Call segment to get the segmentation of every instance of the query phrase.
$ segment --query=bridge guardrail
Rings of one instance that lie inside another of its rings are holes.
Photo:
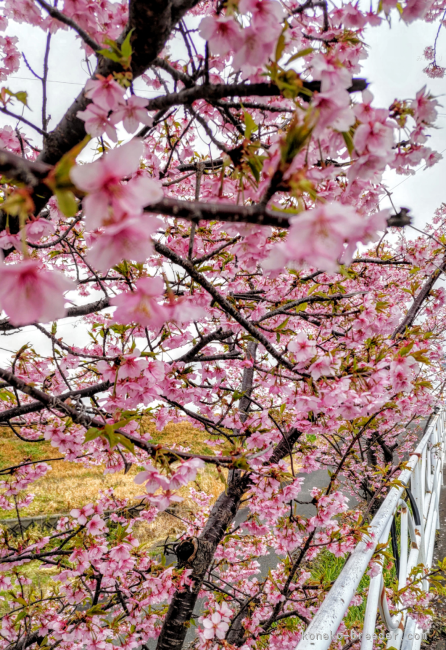
[[[398,589],[403,588],[413,567],[422,562],[429,569],[432,563],[436,530],[440,528],[439,513],[440,492],[443,480],[443,467],[445,451],[446,414],[443,410],[431,420],[423,437],[407,462],[407,467],[399,477],[402,487],[392,487],[371,523],[368,534],[359,542],[324,601],[297,645],[295,650],[327,650],[332,642],[353,598],[378,544],[387,544],[396,515],[400,517],[400,556],[397,560]],[[397,650],[419,650],[423,636],[422,630],[412,618],[402,610],[391,616],[383,579],[382,566],[379,573],[371,578],[361,639],[361,650],[373,649],[376,623],[378,612],[387,630],[388,648],[393,647]],[[406,490],[408,495],[412,513],[401,496]],[[423,590],[429,590],[428,582],[423,580]]]

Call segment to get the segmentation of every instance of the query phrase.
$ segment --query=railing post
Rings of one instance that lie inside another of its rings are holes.
[[[388,542],[391,525],[396,512],[401,508],[401,546],[398,580],[399,590],[407,585],[408,573],[420,562],[430,569],[433,553],[436,529],[439,524],[439,505],[443,463],[445,455],[445,415],[443,411],[434,418],[417,447],[410,457],[406,468],[399,477],[400,485],[391,489],[371,523],[368,533],[355,548],[336,581],[297,646],[296,650],[327,650],[348,608],[378,543],[384,544]],[[423,633],[414,620],[403,611],[392,617],[389,610],[381,566],[379,573],[371,579],[367,600],[361,644],[361,650],[372,650],[378,607],[382,619],[388,630],[395,633],[387,645],[403,650],[419,650]],[[419,512],[420,520],[419,526],[401,497],[409,480],[414,499]],[[423,580],[423,587],[426,591],[429,587],[427,580]],[[370,545],[370,536],[374,543]],[[411,542],[409,547],[409,533]]]

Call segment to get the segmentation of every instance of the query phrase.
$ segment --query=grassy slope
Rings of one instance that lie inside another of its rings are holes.
[[[23,516],[69,512],[72,508],[81,506],[96,499],[99,491],[112,487],[118,498],[136,497],[142,493],[142,487],[132,482],[140,468],[133,466],[126,475],[122,471],[115,474],[105,474],[102,466],[85,467],[81,465],[61,460],[50,463],[53,469],[31,487],[36,497],[29,507],[20,511]],[[48,458],[57,458],[63,455],[48,443],[26,443],[17,439],[11,431],[3,427],[0,431],[0,469],[17,464],[26,459],[33,460],[42,460]],[[168,446],[179,444],[186,446],[199,453],[212,453],[212,449],[205,443],[208,434],[186,423],[168,424],[163,431],[158,433],[152,425],[147,424],[147,428],[151,431],[153,441]],[[141,524],[135,532],[141,543],[159,544],[168,537],[177,537],[184,529],[182,522],[163,512],[152,524]],[[337,578],[345,562],[345,558],[338,558],[324,550],[310,566],[311,578],[317,583],[328,585]],[[206,469],[197,476],[196,487],[211,495],[214,501],[224,487],[214,467]],[[23,568],[28,577],[45,590],[57,568],[42,568],[38,562],[33,562]],[[364,616],[369,579],[366,575],[361,582],[359,590],[365,596],[361,606],[351,608],[346,618],[347,627],[359,627]],[[187,511],[192,505],[187,496],[187,490],[183,489],[182,494],[185,498],[183,505],[185,509],[183,514],[187,519]],[[8,511],[0,510],[0,519],[16,517],[15,510]]]
[[[27,516],[69,512],[73,508],[95,501],[100,490],[113,488],[117,498],[132,498],[142,494],[142,487],[134,483],[133,479],[141,469],[134,465],[126,475],[122,471],[115,474],[105,474],[102,466],[87,466],[62,460],[49,463],[52,468],[43,478],[35,482],[30,488],[35,495],[34,500],[28,508],[21,509],[20,515]],[[0,431],[0,469],[16,465],[25,460],[41,460],[63,457],[61,453],[47,442],[27,443],[20,440],[9,430],[2,427]],[[195,452],[212,454],[212,450],[204,441],[209,437],[207,433],[193,427],[187,423],[168,424],[162,432],[157,432],[152,425],[146,426],[152,433],[153,441],[169,446],[175,443],[190,447]],[[223,484],[218,478],[217,472],[212,468],[206,469],[197,477],[197,486],[216,498],[223,488]],[[15,510],[0,510],[0,519],[16,518]]]

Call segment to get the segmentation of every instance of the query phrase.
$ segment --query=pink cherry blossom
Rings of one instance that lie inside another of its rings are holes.
[[[125,89],[116,82],[111,75],[104,77],[98,74],[95,79],[89,79],[85,86],[85,96],[92,100],[97,106],[107,111],[114,111],[118,109],[120,104],[124,104],[124,99]]]
[[[297,363],[298,362],[304,362],[316,355],[316,348],[315,343],[308,338],[306,332],[300,332],[294,336],[288,346],[288,349],[293,352],[293,355]]]
[[[94,536],[102,534],[108,531],[108,529],[103,519],[97,514],[96,514],[87,522],[86,526],[87,532]]]
[[[11,248],[15,248],[20,251],[22,251],[24,247],[23,239],[21,234],[13,235],[3,230],[0,234],[0,248],[6,250]]]
[[[338,363],[334,361],[328,356],[319,357],[310,367],[309,371],[313,379],[316,380],[323,376],[335,375],[337,369]]]
[[[77,117],[85,122],[85,129],[87,133],[94,137],[99,137],[105,134],[114,142],[117,142],[117,135],[115,127],[108,117],[108,111],[109,110],[95,104],[91,104],[83,111],[78,111]]]
[[[16,36],[0,36],[0,50],[2,54],[0,69],[0,80],[3,81],[7,79],[9,75],[18,71],[20,66],[20,53],[17,47],[18,39]]]
[[[26,239],[31,242],[34,243],[38,242],[40,239],[54,233],[54,226],[52,222],[46,219],[40,219],[34,220],[27,224],[26,225]]]
[[[8,150],[21,156],[21,149],[19,139],[14,131],[11,126],[7,125],[0,129],[0,147]]]
[[[144,465],[146,469],[138,474],[133,481],[137,484],[145,483],[145,489],[148,494],[153,494],[160,488],[165,489],[169,489],[170,482],[168,478],[162,475],[161,475],[151,464]]]
[[[139,377],[144,367],[140,362],[142,360],[140,351],[136,348],[132,353],[134,354],[126,355],[121,359],[120,370],[120,375],[124,378],[132,378]]]
[[[390,374],[393,384],[393,388],[395,392],[406,391],[410,390],[412,384],[413,374],[419,365],[412,356],[398,356],[390,363]]]
[[[110,557],[112,560],[119,561],[124,561],[129,559],[130,558],[130,554],[128,546],[123,544],[120,544],[120,545],[114,548],[110,551]]]
[[[199,320],[205,313],[205,309],[203,306],[195,304],[192,300],[189,300],[180,298],[169,305],[170,315],[170,320],[174,321],[179,324],[182,324],[190,322],[194,320]]]
[[[209,41],[210,48],[212,53],[225,56],[238,47],[241,40],[241,30],[239,26],[232,17],[223,17],[215,18],[207,15],[200,23],[199,30],[201,37],[205,40]]]
[[[315,94],[312,104],[320,113],[315,133],[320,133],[329,126],[339,131],[348,131],[353,124],[355,120],[354,114],[350,105],[350,98],[348,92],[342,88],[338,87],[331,90]]]
[[[91,229],[97,228],[113,219],[119,220],[126,214],[135,215],[139,214],[144,206],[159,201],[163,195],[162,190],[157,182],[145,176],[138,176],[124,183],[122,179],[133,174],[138,170],[140,158],[143,152],[143,143],[136,138],[132,141],[107,153],[96,162],[75,166],[70,173],[71,179],[79,188],[88,194],[83,203],[87,219],[87,226]]]
[[[131,322],[137,322],[144,327],[159,328],[169,319],[169,311],[166,306],[159,304],[158,300],[163,296],[164,290],[164,281],[159,277],[153,278],[142,278],[136,282],[136,289],[132,292],[122,293],[112,299],[112,304],[118,307],[113,318],[118,322],[128,323]]]
[[[418,123],[433,124],[438,116],[437,107],[440,103],[426,91],[426,85],[421,90],[416,93],[416,98],[411,103],[411,108],[414,112],[414,118]]]
[[[394,152],[380,152],[385,154],[383,155],[379,155],[366,153],[358,158],[356,160],[348,169],[347,174],[349,181],[352,182],[357,179],[368,181],[375,180],[381,177],[382,173],[388,164],[393,160],[395,156]]]
[[[361,218],[351,206],[333,203],[321,205],[313,210],[306,211],[293,218],[289,236],[285,245],[278,244],[263,265],[267,269],[273,269],[283,265],[284,260],[291,260],[299,265],[308,264],[321,267],[328,271],[337,269],[337,261],[343,251],[345,242],[358,241],[360,237],[361,225]]]
[[[200,459],[195,458],[183,462],[173,475],[170,481],[170,490],[176,490],[190,482],[195,480],[196,475],[198,470],[204,468],[204,462]]]
[[[367,124],[360,124],[356,129],[353,141],[356,149],[362,155],[366,150],[372,154],[382,156],[384,152],[391,150],[393,143],[393,130],[388,126],[379,122],[373,122],[373,121]]]
[[[431,167],[436,164],[441,160],[443,159],[443,157],[441,153],[434,151],[427,147],[423,147],[423,154],[425,159],[425,163],[427,168]]]
[[[433,0],[407,0],[406,6],[403,9],[401,16],[402,20],[406,23],[412,23],[414,20],[422,18],[426,15],[433,3]]]
[[[203,637],[207,640],[216,638],[221,640],[225,638],[225,635],[229,627],[228,623],[223,621],[220,612],[215,612],[208,618],[203,619],[202,623],[204,628]]]
[[[136,131],[140,123],[150,127],[154,121],[152,119],[148,114],[147,110],[143,107],[147,106],[148,100],[142,97],[137,97],[136,95],[132,95],[127,99],[125,104],[121,105],[116,109],[114,111],[109,120],[115,125],[122,121],[126,131],[131,134]]]
[[[157,231],[158,224],[156,219],[147,217],[143,219],[127,219],[114,225],[108,226],[95,240],[87,256],[89,261],[94,267],[104,272],[124,259],[139,262],[144,262],[154,250],[149,235]]]
[[[265,63],[272,54],[275,45],[276,35],[267,30],[259,31],[255,28],[251,26],[243,29],[242,34],[242,41],[237,47],[234,57],[233,64],[236,69],[240,69],[246,75],[250,75]]]
[[[275,32],[278,38],[281,31],[281,22],[286,15],[280,3],[273,0],[241,0],[238,6],[241,13],[246,14],[251,14],[252,18],[251,24],[259,31],[265,29],[271,32]]]
[[[75,509],[71,510],[70,515],[78,520],[79,525],[85,525],[88,517],[94,513],[94,508],[92,504],[88,504],[79,509]]]
[[[22,325],[34,322],[47,322],[61,317],[65,314],[64,299],[64,293],[75,288],[75,284],[59,272],[40,269],[39,264],[31,259],[14,264],[0,265],[0,305],[15,325]]]
[[[173,503],[178,503],[183,501],[182,497],[178,496],[177,494],[173,494],[168,490],[161,494],[153,496],[148,496],[147,500],[151,505],[156,507],[159,512],[163,512],[165,510]]]
[[[311,60],[312,75],[315,80],[321,80],[321,91],[325,92],[340,86],[346,88],[350,87],[352,80],[352,76],[345,66],[341,65],[340,61],[330,56],[317,53]]]
[[[373,562],[372,560],[369,565],[369,570],[368,568],[367,575],[371,578],[373,578],[377,576],[381,573],[382,569],[382,566],[377,562]]]

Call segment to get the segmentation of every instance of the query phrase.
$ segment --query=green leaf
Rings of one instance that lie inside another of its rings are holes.
[[[130,58],[132,55],[132,48],[130,42],[131,36],[134,30],[135,29],[131,29],[123,42],[121,48],[122,55],[127,58]]]
[[[17,616],[15,620],[14,626],[15,625],[27,616],[27,610],[22,610]]]
[[[26,91],[20,91],[14,94],[14,95],[18,101],[19,101],[27,107],[28,107],[27,98],[28,96]]]
[[[102,49],[98,51],[98,54],[121,64],[124,69],[128,69],[130,67],[132,51],[130,40],[133,30],[130,30],[120,48],[117,42],[105,37],[104,41],[111,49]]]
[[[14,97],[28,108],[29,108],[27,101],[28,96],[26,91],[19,91],[15,93],[10,90],[7,88],[2,88],[3,92],[11,97]]]
[[[295,157],[302,149],[310,137],[315,124],[314,117],[307,113],[302,123],[296,117],[291,123],[285,138],[281,143],[281,161],[286,165],[291,164]]]
[[[244,136],[246,139],[250,139],[252,132],[257,131],[258,127],[255,122],[251,115],[251,114],[244,110],[244,114],[245,130]]]
[[[280,330],[281,330],[285,328],[290,318],[291,317],[288,317],[275,329]]]
[[[260,174],[262,170],[264,161],[265,160],[265,156],[254,155],[249,157],[247,161],[248,166],[249,166],[256,181],[259,182],[260,178]]]
[[[105,432],[103,433],[103,437],[108,441],[111,449],[117,445],[118,443],[116,439],[116,435],[113,430],[111,431]]]
[[[135,450],[133,442],[128,439],[123,435],[118,433],[115,434],[116,444],[120,444],[131,453],[135,453]]]
[[[431,364],[431,360],[422,353],[426,351],[427,350],[418,350],[420,351],[412,352],[411,355],[417,362],[422,363],[429,365]]]
[[[102,50],[98,50],[98,54],[102,55],[103,57],[107,58],[116,62],[119,62],[121,57],[119,55],[112,51],[108,49],[100,49]]]
[[[61,190],[57,189],[54,192],[57,200],[59,209],[65,216],[70,217],[74,216],[78,210],[78,205],[76,199],[72,191],[66,190]]]
[[[344,131],[346,132],[342,132],[342,135],[350,157],[353,153],[355,148],[354,146],[353,139],[350,132]]]
[[[412,342],[400,349],[398,354],[401,356],[407,356],[414,344],[414,342]]]
[[[358,276],[357,275],[353,270],[348,268],[344,265],[340,265],[339,269],[339,273],[344,277],[348,279],[354,279]]]
[[[310,47],[308,47],[298,52],[294,55],[289,58],[285,65],[288,65],[299,58],[304,57],[310,54],[314,51],[314,48]]]
[[[233,463],[233,467],[236,468],[246,470],[250,469],[249,465],[247,461],[244,457],[240,457],[242,458],[234,459]]]
[[[85,435],[84,442],[88,442],[93,440],[101,436],[103,432],[99,429],[94,427],[88,429]]]
[[[86,615],[94,615],[103,614],[105,613],[101,605],[95,605],[85,612]]]
[[[281,58],[286,45],[285,35],[283,30],[278,40],[275,53],[275,61],[278,62]]]

